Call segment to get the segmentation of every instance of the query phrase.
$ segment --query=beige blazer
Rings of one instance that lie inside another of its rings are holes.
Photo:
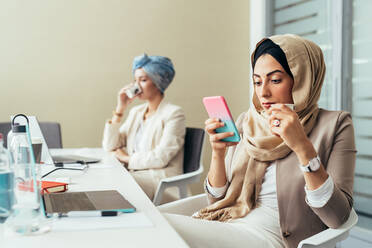
[[[130,157],[128,168],[130,171],[139,170],[149,170],[150,174],[154,177],[155,181],[159,181],[163,178],[178,175],[183,173],[184,139],[186,127],[185,126],[185,116],[183,110],[178,106],[163,101],[159,105],[156,112],[150,118],[146,120],[148,128],[145,129],[142,138],[145,139],[143,143],[146,151],[134,152],[135,144],[135,136],[148,105],[147,103],[133,107],[130,111],[127,118],[123,124],[115,123],[106,123],[104,131],[103,144],[104,151],[112,151],[118,148],[125,148]]]
[[[304,190],[305,182],[303,173],[298,166],[299,162],[296,154],[292,152],[286,157],[277,161],[276,175],[277,193],[279,211],[280,225],[282,233],[282,237],[287,247],[295,248],[301,240],[327,229],[328,227],[337,228],[348,219],[353,203],[352,195],[353,191],[354,173],[356,156],[356,152],[353,126],[350,114],[342,111],[327,111],[321,109],[318,116],[317,123],[310,134],[309,137],[314,146],[323,165],[334,182],[334,192],[326,205],[320,208],[314,208],[309,206],[306,202],[306,195]],[[230,162],[234,154],[235,147],[231,147],[228,151],[226,159],[226,166],[230,166]],[[210,203],[220,200],[208,195]],[[242,129],[237,121],[238,129]]]

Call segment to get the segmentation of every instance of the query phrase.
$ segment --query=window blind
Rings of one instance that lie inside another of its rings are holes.
[[[319,106],[328,109],[334,109],[334,101],[335,95],[334,86],[331,81],[332,77],[332,60],[332,52],[331,39],[332,35],[330,29],[330,0],[275,0],[274,3],[273,34],[283,34],[290,33],[299,35],[312,41],[319,45],[324,53],[324,57],[327,69],[325,80],[319,102]]]
[[[353,0],[352,43],[352,93],[350,94],[352,99],[352,115],[355,128],[356,144],[358,152],[357,155],[354,189],[354,207],[357,211],[359,215],[359,220],[358,225],[370,229],[372,229],[372,136],[372,78],[370,75],[372,67],[372,34],[371,30],[372,18],[370,11],[372,8],[372,1],[368,0]]]

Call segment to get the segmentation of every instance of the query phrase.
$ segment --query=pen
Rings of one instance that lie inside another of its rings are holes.
[[[60,217],[103,217],[116,216],[121,213],[119,211],[111,210],[94,210],[90,211],[69,211],[71,212],[61,214]]]
[[[121,214],[122,213],[130,213],[135,212],[135,208],[129,208],[127,209],[116,209],[102,210],[98,210],[78,211],[71,211],[66,213],[60,214],[58,215],[61,217],[102,217],[117,216]]]

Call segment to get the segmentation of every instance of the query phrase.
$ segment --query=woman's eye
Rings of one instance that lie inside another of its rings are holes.
[[[281,79],[275,79],[271,80],[273,83],[280,83],[281,81]]]
[[[260,85],[262,83],[258,81],[257,81],[253,83],[255,84],[253,85]]]

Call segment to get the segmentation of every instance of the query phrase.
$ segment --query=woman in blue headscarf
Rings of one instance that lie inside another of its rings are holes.
[[[134,83],[121,89],[118,93],[117,103],[116,108],[113,112],[113,117],[105,125],[103,141],[103,148],[107,151],[114,151],[117,159],[122,162],[145,192],[151,200],[153,199],[155,191],[161,179],[172,176],[178,175],[183,173],[183,151],[185,131],[185,116],[183,110],[178,106],[168,103],[164,101],[164,92],[172,81],[176,72],[170,59],[162,56],[149,56],[145,54],[134,58],[132,70],[135,79]],[[121,124],[124,112],[135,98],[146,101],[145,103],[132,108],[129,113],[123,124]],[[165,194],[163,202],[166,202],[177,199],[177,191],[170,191]]]

